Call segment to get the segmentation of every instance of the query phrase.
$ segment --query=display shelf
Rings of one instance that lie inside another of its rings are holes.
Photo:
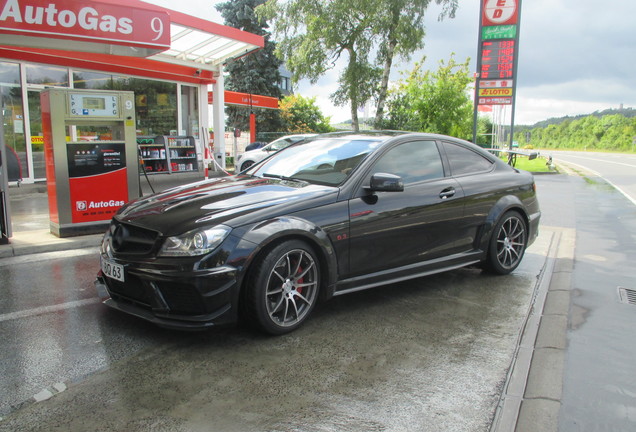
[[[139,136],[137,139],[140,159],[147,174],[163,174],[178,173],[198,171],[198,165],[195,142],[193,136]]]

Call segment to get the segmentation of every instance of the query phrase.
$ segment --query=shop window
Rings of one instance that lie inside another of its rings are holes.
[[[5,146],[16,155],[19,162],[17,169],[21,174],[21,178],[25,178],[29,176],[27,161],[27,157],[22,97],[19,68],[18,64],[0,62],[0,88],[2,102],[1,107]]]
[[[83,89],[98,89],[102,90],[107,89],[112,89],[115,85],[116,82],[124,81],[126,78],[122,76],[96,72],[82,71],[74,71],[73,76],[74,88]]]
[[[182,85],[181,88],[181,119],[183,130],[179,132],[179,135],[186,135],[198,138],[199,136],[199,123],[198,100],[198,88],[190,86]]]
[[[69,87],[68,74],[68,69],[64,68],[58,68],[54,67],[30,64],[25,66],[26,70],[27,83],[31,84],[48,86],[65,87]]]
[[[135,95],[137,130],[138,135],[166,135],[177,134],[177,84],[164,82],[84,71],[74,71],[73,78],[75,88],[86,88],[104,90],[133,91]]]

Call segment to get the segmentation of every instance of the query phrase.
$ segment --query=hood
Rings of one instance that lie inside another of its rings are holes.
[[[251,223],[290,212],[312,207],[336,200],[338,188],[315,185],[302,182],[246,176],[231,176],[194,183],[169,190],[133,201],[122,208],[115,217],[119,220],[159,232],[165,235],[177,235],[199,227],[221,224],[236,227],[247,223]]]

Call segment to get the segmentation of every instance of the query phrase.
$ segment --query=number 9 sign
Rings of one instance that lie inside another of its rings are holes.
[[[152,30],[156,36],[151,40],[155,41],[158,40],[163,36],[164,30],[164,26],[163,22],[161,18],[156,17],[151,20],[150,26],[151,25]]]

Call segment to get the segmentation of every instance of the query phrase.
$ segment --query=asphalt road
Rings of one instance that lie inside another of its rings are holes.
[[[636,214],[633,204],[598,175],[576,168],[584,174],[536,176],[543,215],[540,235],[515,274],[503,277],[487,276],[472,268],[339,297],[321,306],[306,326],[292,334],[272,339],[238,327],[200,333],[182,333],[163,330],[106,308],[97,302],[92,282],[99,263],[95,249],[0,259],[0,431],[124,431],[489,431],[536,289],[538,277],[552,251],[551,246],[555,231],[576,229],[576,249],[569,314],[567,318],[567,348],[560,375],[552,375],[550,363],[529,375],[540,383],[556,376],[558,397],[544,400],[526,391],[522,403],[529,408],[519,422],[529,431],[636,430],[636,382],[633,378],[633,329],[636,324],[636,308],[620,302],[619,287],[634,288],[633,264],[636,260]],[[547,423],[542,405],[533,401],[557,405],[557,419]],[[542,352],[556,351],[548,333]]]
[[[294,431],[486,431],[490,427],[534,292],[552,237],[550,230],[544,231],[514,274],[502,277],[482,274],[478,269],[466,269],[339,297],[321,306],[302,329],[284,337],[266,337],[240,327],[197,333],[166,331],[98,304],[92,281],[99,264],[95,249],[0,259],[0,431]]]
[[[575,170],[579,170],[583,169],[586,173],[601,177],[614,187],[636,206],[636,154],[607,153],[595,152],[544,151],[543,154],[552,154],[556,163],[565,162]]]

